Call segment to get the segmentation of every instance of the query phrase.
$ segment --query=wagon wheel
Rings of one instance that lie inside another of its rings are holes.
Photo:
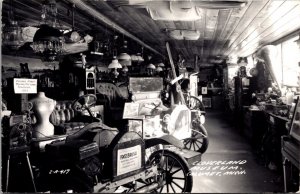
[[[197,98],[198,97],[193,96],[189,96],[189,98],[187,104],[188,108],[191,110],[200,110],[202,114],[205,114],[205,107],[202,101]]]
[[[75,110],[79,111],[83,111],[90,108],[94,105],[95,105],[97,101],[97,97],[95,95],[91,94],[87,94],[82,96],[81,96],[76,100],[72,103],[72,108]]]
[[[157,165],[160,176],[163,183],[161,187],[151,192],[166,193],[176,193],[191,192],[193,183],[193,181],[189,167],[186,161],[183,157],[176,153],[170,150],[158,150],[151,154],[151,155],[148,162],[153,165]]]
[[[207,150],[209,142],[208,135],[207,131],[206,130],[203,125],[200,124],[197,128],[198,129],[192,129],[192,133],[190,138],[187,138],[183,140],[183,141],[185,148],[190,150],[195,151],[202,153],[203,153]]]

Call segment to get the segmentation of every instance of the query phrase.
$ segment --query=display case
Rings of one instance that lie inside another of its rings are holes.
[[[284,192],[294,192],[299,190],[299,180],[300,158],[300,109],[299,98],[298,98],[295,106],[293,112],[293,117],[292,117],[290,130],[288,135],[282,137],[281,141],[282,151],[281,151],[283,158],[284,181]]]
[[[252,108],[246,106],[243,111],[244,119],[244,125],[243,132],[244,134],[251,144],[253,149],[257,152],[260,152],[261,144],[263,137],[267,130],[267,124],[265,115],[263,111],[258,109]]]

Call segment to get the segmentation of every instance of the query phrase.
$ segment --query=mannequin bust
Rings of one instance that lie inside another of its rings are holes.
[[[36,123],[33,127],[33,137],[39,138],[43,137],[52,136],[54,135],[54,127],[52,123],[50,123],[49,119],[52,112],[53,111],[56,104],[56,101],[52,99],[46,97],[44,92],[38,92],[37,96],[29,102],[32,103],[32,109],[36,116]]]

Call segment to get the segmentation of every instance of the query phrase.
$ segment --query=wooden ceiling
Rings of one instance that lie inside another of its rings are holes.
[[[75,22],[76,28],[83,30],[90,30],[96,27],[104,33],[108,28],[115,27],[117,31],[121,32],[130,38],[134,38],[152,48],[166,57],[165,41],[169,41],[172,46],[172,51],[176,54],[182,54],[186,61],[193,62],[197,54],[200,58],[200,62],[205,63],[211,58],[218,56],[225,57],[234,55],[243,57],[252,54],[259,48],[267,44],[271,44],[275,41],[284,37],[292,33],[297,34],[300,30],[300,0],[249,0],[244,7],[231,9],[202,9],[200,20],[192,21],[163,21],[153,20],[145,8],[138,8],[135,6],[120,6],[120,2],[128,2],[125,0],[86,0],[82,1],[74,0],[57,0],[60,21],[62,25],[70,27],[72,23],[72,19],[70,13],[72,3],[76,4],[76,9]],[[41,1],[37,0],[13,0],[15,18],[23,25],[38,26],[40,22],[41,8]],[[166,34],[165,29],[183,29],[198,30],[200,33],[200,37],[197,41],[185,40],[176,40],[172,39]],[[3,23],[7,22],[7,13],[10,7],[8,0],[4,0],[2,4],[2,11]],[[110,25],[110,21],[115,25]],[[109,31],[113,34],[113,29]]]

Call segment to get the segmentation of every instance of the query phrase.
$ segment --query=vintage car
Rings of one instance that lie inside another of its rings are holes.
[[[180,131],[173,126],[166,127],[173,132],[157,135],[154,130],[151,134],[149,126],[153,127],[152,120],[146,119],[148,110],[144,112],[144,116],[139,115],[135,116],[126,115],[126,110],[130,107],[126,104],[123,117],[129,121],[128,130],[119,131],[118,129],[109,127],[103,123],[100,119],[95,118],[90,109],[96,102],[96,95],[88,94],[80,97],[73,102],[73,109],[80,111],[86,111],[90,113],[91,122],[80,129],[68,134],[55,135],[51,137],[39,138],[31,138],[30,134],[32,129],[30,123],[17,123],[10,132],[9,152],[31,152],[30,158],[31,165],[27,154],[34,191],[44,192],[48,191],[55,192],[113,192],[117,190],[136,192],[191,192],[193,183],[189,165],[186,159],[182,153],[183,143],[177,138]],[[178,106],[174,114],[179,118],[177,123],[175,122],[177,126],[189,125],[189,119],[190,113],[186,116],[180,115],[183,110],[189,112],[189,109]],[[142,131],[138,131],[136,127],[129,122],[134,120],[145,121],[144,125],[140,125]],[[157,109],[157,105],[153,108],[145,106],[153,110]],[[7,189],[9,182],[9,178],[7,174]],[[188,136],[191,131],[184,131]],[[8,160],[8,172],[9,170],[9,158]],[[130,104],[136,104],[136,101]]]

